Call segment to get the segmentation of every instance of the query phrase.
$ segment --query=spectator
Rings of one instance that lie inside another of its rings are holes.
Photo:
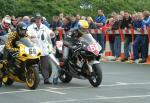
[[[86,16],[81,16],[81,20],[86,20]]]
[[[51,29],[55,32],[57,28],[61,27],[62,26],[62,22],[60,21],[58,16],[53,16],[53,19],[51,24],[50,25],[50,29]],[[56,37],[54,38],[52,38],[52,43],[54,47],[55,45],[56,40],[59,40],[59,36],[57,32],[56,34]]]
[[[71,29],[79,28],[78,27],[78,21],[75,16],[72,16],[71,19]]]
[[[42,17],[42,21],[43,19],[42,23],[49,28],[50,25],[45,17]]]
[[[145,23],[146,27],[150,27],[150,12],[148,11],[144,11],[143,14],[144,17],[143,22]],[[145,42],[146,52],[146,56],[148,56],[148,35],[146,35],[147,37]]]
[[[11,27],[11,31],[16,31],[16,29],[17,23],[18,23],[16,18],[14,17],[16,16],[11,16],[11,25],[12,23]]]
[[[6,16],[2,19],[2,23],[0,25],[0,36],[6,35],[6,34],[11,32],[11,27],[10,29],[11,24],[11,20],[10,16]]]
[[[101,29],[106,23],[106,18],[102,10],[98,10],[98,14],[95,19],[95,24],[97,29]],[[97,40],[102,47],[101,53],[102,52],[103,54],[104,49],[105,45],[104,47],[105,40],[104,42],[104,35],[102,34],[97,34]]]
[[[22,19],[23,22],[28,26],[31,24],[29,16],[24,16]]]
[[[62,27],[57,28],[61,30],[63,29],[65,32],[64,36],[63,34],[63,39],[67,37],[66,36],[68,32],[71,28],[71,17],[67,16],[65,16],[62,21]]]
[[[137,19],[137,14],[132,14],[131,17],[131,25],[133,28],[134,23]]]
[[[44,84],[51,84],[49,80],[49,68],[51,68],[50,65],[49,50],[49,46],[47,45],[51,45],[51,39],[50,35],[54,35],[55,34],[51,31],[53,30],[51,30],[43,24],[42,23],[42,17],[38,12],[35,17],[35,23],[34,23],[28,27],[28,32],[29,36],[33,42],[34,43],[42,50],[42,56],[40,58],[41,70],[44,80]]]
[[[114,52],[116,59],[116,60],[120,57],[121,49],[121,41],[120,34],[112,34],[115,35],[114,42]],[[112,28],[110,29],[114,30],[118,30],[120,27],[121,23],[119,19],[120,15],[115,14],[113,18],[113,21]]]
[[[146,48],[147,48],[145,44],[145,42],[147,38],[147,36],[145,35],[139,35],[137,34],[134,41],[133,47],[134,59],[136,63],[142,63],[146,62]],[[143,31],[145,27],[145,25],[143,21],[143,16],[141,12],[139,14],[138,12],[137,19],[134,23],[134,29],[141,33],[143,33]],[[138,51],[139,47],[139,45],[141,45],[141,56],[142,60],[139,60],[139,51],[138,53],[139,49]]]
[[[53,16],[53,19],[51,24],[50,25],[50,29],[52,29],[54,31],[59,27],[63,26],[62,25],[62,21],[61,23],[58,16]]]
[[[130,57],[130,53],[129,55],[130,49],[130,45],[132,42],[132,36],[128,33],[125,34],[125,39],[124,48],[125,58],[122,59],[122,61],[126,61],[131,58],[128,57]],[[125,10],[123,18],[122,15],[120,18],[122,22],[120,28],[125,30],[129,31],[130,28],[132,23],[132,20],[127,10],[126,12]]]
[[[63,18],[63,23],[62,27],[65,31],[66,32],[70,30],[71,28],[71,18],[68,16],[67,16]]]
[[[120,16],[121,14],[120,18],[121,16],[120,20],[124,20],[123,19],[125,12],[126,11],[120,11]]]
[[[30,19],[31,24],[35,23],[35,18],[33,17],[31,17],[31,21]]]
[[[144,17],[143,22],[147,25],[145,26],[150,26],[150,15],[149,11],[144,11],[143,14]]]
[[[79,22],[80,18],[80,15],[78,14],[77,13],[76,18]]]
[[[114,41],[115,35],[109,35],[109,38],[110,48],[113,56],[115,56],[114,47]],[[114,21],[112,17],[114,16],[109,16],[106,23],[106,30],[109,31],[111,30],[113,24],[113,20]],[[105,36],[105,38],[106,38],[106,37]]]
[[[93,17],[87,17],[87,20],[89,25],[89,29],[96,29],[96,27],[92,18]],[[92,35],[97,42],[97,34],[93,33],[95,34],[92,34]]]
[[[60,22],[62,22],[63,18],[64,18],[64,14],[62,12],[61,14],[60,12],[59,17]]]

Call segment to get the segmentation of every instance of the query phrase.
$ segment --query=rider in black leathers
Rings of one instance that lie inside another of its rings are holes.
[[[79,24],[75,27],[66,32],[66,38],[65,36],[64,41],[63,46],[64,44],[63,52],[63,56],[61,62],[64,62],[62,63],[60,63],[63,68],[64,64],[63,66],[64,63],[65,62],[66,62],[68,58],[68,56],[72,54],[69,54],[69,50],[76,49],[74,48],[78,47],[78,44],[80,44],[78,38],[82,35],[88,33],[88,30],[87,30],[89,26],[87,21],[83,20],[81,20],[77,23]]]

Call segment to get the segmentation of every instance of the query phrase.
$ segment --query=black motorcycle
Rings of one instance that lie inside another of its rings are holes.
[[[74,78],[83,79],[88,79],[90,83],[93,87],[97,87],[101,84],[102,80],[102,73],[100,63],[100,53],[101,47],[92,36],[91,34],[87,33],[88,34],[84,34],[78,38],[78,40],[73,47],[69,48],[69,54],[68,58],[64,64],[64,65],[61,72],[60,73],[59,79],[63,82],[65,83],[69,83],[72,79],[74,76]],[[63,46],[67,46],[64,41]]]

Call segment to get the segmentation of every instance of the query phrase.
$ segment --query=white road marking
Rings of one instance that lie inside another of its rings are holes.
[[[128,85],[128,83],[119,82],[115,82],[120,85]]]
[[[70,99],[66,100],[63,100],[53,101],[41,102],[39,103],[57,103],[70,102],[74,102],[79,100],[76,99]]]
[[[135,95],[133,96],[125,96],[111,97],[106,97],[100,96],[96,98],[92,98],[78,99],[74,99],[60,100],[54,101],[40,102],[41,103],[60,103],[73,102],[77,102],[81,101],[79,102],[83,101],[96,100],[102,100],[115,99],[123,99],[136,98],[145,98],[150,97],[150,95]]]
[[[116,84],[104,85],[100,85],[100,87],[107,87],[120,86],[134,85],[147,85],[148,84],[149,86],[150,82],[136,83],[130,83],[120,82],[116,82]],[[53,90],[66,89],[74,89],[87,88],[93,88],[90,86],[85,86],[81,87],[59,87],[61,88],[57,87],[59,88],[53,87],[55,88],[51,87],[48,87],[48,88]]]
[[[87,86],[88,87],[84,86],[82,87],[67,87],[55,88],[47,87],[50,89],[58,90],[61,89],[66,89],[64,90],[69,89],[76,89],[87,88],[91,88]]]
[[[65,93],[57,91],[53,91],[49,89],[40,89],[32,90],[24,89],[20,89],[16,91],[5,92],[1,92],[0,95],[6,94],[10,94],[21,93],[30,92],[41,91],[45,91],[53,93],[60,94],[62,95],[63,93],[63,95],[67,93]]]
[[[4,92],[1,92],[0,95],[3,94],[9,94],[18,93],[29,92],[29,90],[19,90],[17,91]]]
[[[54,93],[63,95],[67,93],[60,92],[58,91],[54,91],[45,89],[46,90],[42,90],[44,91]]]
[[[108,72],[106,73],[102,73],[105,75],[113,75],[116,74],[114,75],[119,74],[119,75],[123,72]]]
[[[62,90],[60,89],[64,90],[71,89],[75,89],[90,88],[94,88],[90,86],[84,86],[82,87],[59,87],[61,88],[57,87],[59,88],[53,87],[49,87],[45,89],[40,89],[32,90],[24,89],[20,89],[15,91],[5,92],[1,92],[0,95],[5,94],[21,93],[29,92],[40,91],[45,91],[53,93],[59,94],[63,95],[61,94],[65,94],[67,93],[56,91],[53,90]],[[149,86],[150,82],[145,82],[141,83],[143,82],[139,83],[128,83],[120,82],[116,82],[116,84],[106,85],[102,85],[99,87],[111,87],[120,86],[135,85],[147,85],[148,84]]]

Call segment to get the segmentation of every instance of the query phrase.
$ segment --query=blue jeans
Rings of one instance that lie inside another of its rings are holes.
[[[115,56],[115,53],[114,42],[110,42],[110,48],[113,56]]]
[[[92,34],[93,38],[97,41],[97,34]]]
[[[105,46],[105,42],[104,35],[102,34],[97,34],[97,42],[101,45],[102,49],[100,52],[101,53],[105,52],[104,51]]]
[[[133,46],[134,59],[139,59],[139,47],[141,43],[141,55],[142,59],[146,59],[147,55],[147,48],[148,48],[146,44],[146,42],[148,38],[146,35],[136,35],[136,36]]]
[[[121,50],[121,39],[119,34],[116,34],[114,43],[114,47],[115,57],[119,58],[118,57],[120,56]]]
[[[132,36],[129,34],[125,35],[125,37],[124,48],[125,58],[128,59],[130,55],[129,54],[129,53],[131,49],[130,50],[130,45],[132,41]]]

